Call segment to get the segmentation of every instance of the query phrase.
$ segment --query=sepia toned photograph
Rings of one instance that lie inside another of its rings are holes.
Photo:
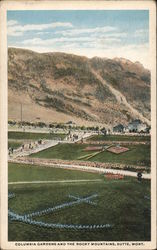
[[[105,243],[99,246],[98,242],[106,242],[107,247],[109,242],[114,242],[111,246],[116,247],[116,242],[129,242],[127,246],[135,250],[139,245],[142,250],[145,243],[151,243],[155,234],[152,230],[152,218],[153,194],[151,188],[154,184],[155,172],[152,150],[152,137],[155,133],[152,121],[152,81],[153,77],[151,51],[152,37],[150,27],[151,14],[149,8],[118,8],[97,8],[95,4],[93,8],[67,8],[42,8],[6,8],[7,91],[7,158],[8,206],[7,237],[8,243],[17,242],[64,242],[76,242],[90,242],[91,246],[96,248],[100,246],[105,248]]]

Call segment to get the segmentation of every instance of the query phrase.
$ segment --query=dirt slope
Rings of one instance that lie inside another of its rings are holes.
[[[79,124],[86,125],[94,125],[98,123],[107,126],[112,126],[118,123],[126,123],[132,119],[139,118],[149,124],[150,116],[150,72],[144,68],[140,63],[133,63],[124,59],[103,59],[97,58],[89,59],[84,57],[62,53],[44,53],[42,54],[27,50],[11,48],[8,49],[8,87],[9,109],[8,115],[9,119],[20,120],[20,105],[22,102],[23,112],[23,120],[34,121],[41,120],[47,122],[66,122],[70,120],[74,121]]]

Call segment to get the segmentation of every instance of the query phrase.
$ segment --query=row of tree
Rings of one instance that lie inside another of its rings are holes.
[[[67,128],[72,130],[76,130],[76,129],[80,130],[97,131],[102,131],[102,132],[106,131],[104,127],[100,129],[99,126],[79,126],[75,125],[75,126],[62,123],[53,123],[47,124],[43,122],[30,122],[26,121],[18,122],[9,120],[8,123],[9,125],[28,126],[44,128],[48,128],[52,129],[54,128],[63,129],[67,129]]]

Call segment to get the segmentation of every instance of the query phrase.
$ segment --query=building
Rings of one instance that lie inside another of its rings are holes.
[[[139,120],[134,120],[128,124],[128,132],[132,132],[143,133],[147,133],[149,131],[148,126],[144,123],[143,123]]]
[[[147,128],[148,128],[146,124],[144,123],[140,123],[142,124],[137,125],[137,132],[142,133],[142,132],[145,133],[147,132]]]
[[[134,120],[128,124],[128,131],[131,132],[138,132],[138,127],[141,123],[142,122],[138,119]]]

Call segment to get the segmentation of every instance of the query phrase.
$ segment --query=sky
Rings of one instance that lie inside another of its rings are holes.
[[[120,57],[128,59],[134,62],[138,61],[142,63],[146,68],[150,68],[149,55],[149,10],[31,10],[25,10],[23,11],[7,11],[7,25],[8,47],[13,47],[24,48],[40,52],[63,52],[86,56],[90,58],[95,56],[100,57],[111,58]]]

